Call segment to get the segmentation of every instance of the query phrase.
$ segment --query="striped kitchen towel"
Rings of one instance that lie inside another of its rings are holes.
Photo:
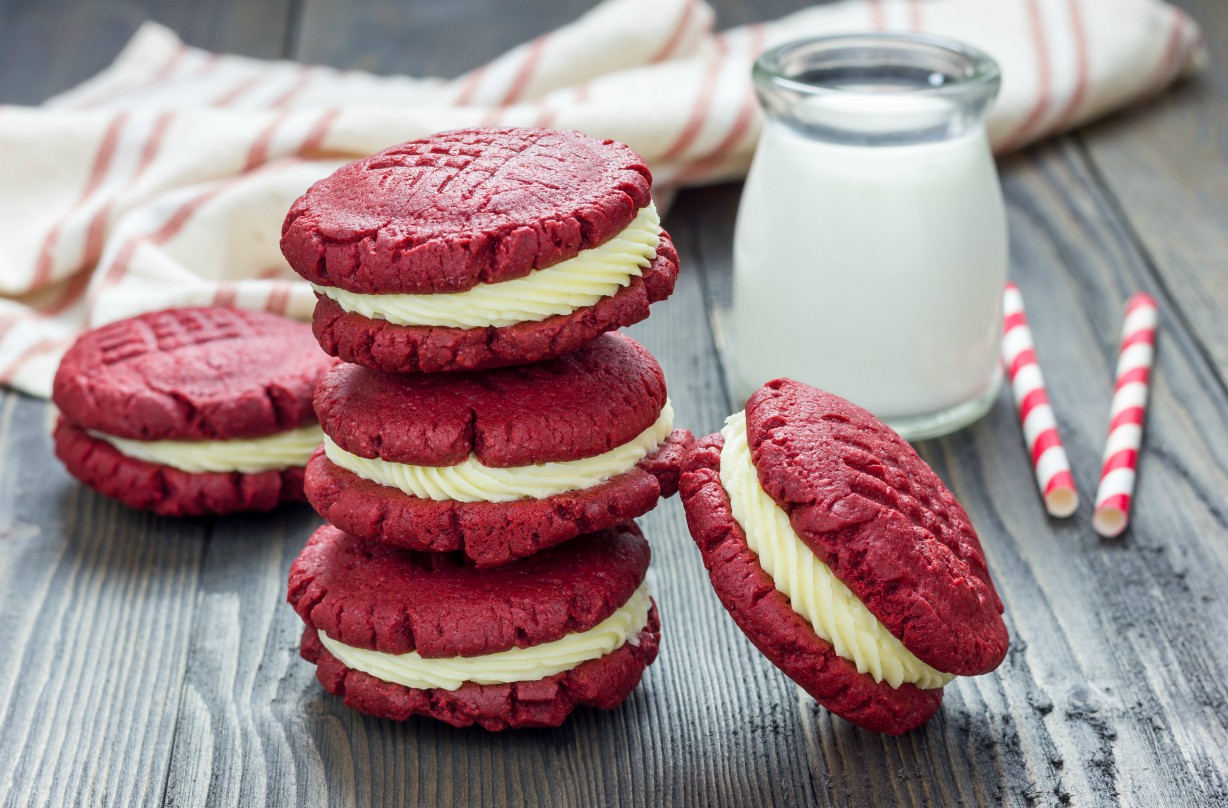
[[[143,311],[178,305],[218,303],[309,316],[312,292],[289,271],[277,247],[281,219],[296,195],[343,162],[429,132],[472,125],[522,125],[570,128],[627,142],[647,159],[661,188],[736,178],[746,171],[758,134],[758,117],[748,67],[764,46],[813,34],[876,29],[915,30],[955,37],[988,51],[1003,66],[1003,90],[990,118],[990,137],[1001,154],[1153,95],[1197,66],[1205,53],[1198,28],[1182,11],[1156,0],[856,0],[809,8],[780,20],[713,33],[713,11],[699,0],[607,0],[571,24],[541,36],[454,80],[391,77],[210,53],[186,46],[171,31],[153,24],[143,25],[112,66],[82,85],[35,108],[0,106],[0,384],[45,397],[59,358],[81,330]]]

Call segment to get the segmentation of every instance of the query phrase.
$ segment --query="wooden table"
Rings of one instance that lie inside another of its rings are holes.
[[[1029,299],[1038,346],[1085,500],[1075,520],[1049,521],[1033,492],[1027,457],[1006,393],[988,418],[966,431],[920,448],[967,507],[981,534],[1007,613],[1013,648],[998,673],[949,685],[942,713],[921,730],[897,739],[871,735],[827,714],[754,651],[716,601],[675,500],[641,521],[655,549],[655,590],[665,622],[663,651],[635,694],[615,712],[580,711],[561,729],[489,734],[416,719],[402,725],[360,716],[324,694],[296,650],[302,624],[283,600],[287,567],[319,520],[307,507],[219,520],[167,520],[125,509],[75,485],[51,455],[44,402],[0,393],[0,792],[6,805],[634,805],[736,806],[741,805],[1228,805],[1228,270],[1228,68],[1221,62],[1153,104],[1006,160],[1002,166],[1012,234],[1012,273]],[[0,103],[35,103],[103,68],[146,16],[165,22],[200,47],[388,72],[454,75],[578,13],[585,2],[469,0],[413,5],[393,0],[223,0],[42,3],[0,0]],[[731,410],[714,334],[729,300],[730,236],[740,188],[728,185],[684,192],[667,218],[685,267],[674,297],[632,332],[656,353],[667,373],[680,424],[704,435]],[[1123,300],[1134,290],[1151,290],[1163,307],[1163,331],[1133,528],[1120,540],[1101,540],[1091,532],[1089,499],[1098,470]],[[1220,0],[1180,0],[1202,24],[1212,47],[1228,45],[1228,7]],[[722,26],[778,16],[794,2],[716,2]]]

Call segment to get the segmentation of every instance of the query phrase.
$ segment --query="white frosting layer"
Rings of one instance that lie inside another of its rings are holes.
[[[123,438],[91,430],[90,435],[109,443],[126,456],[143,461],[171,467],[190,473],[217,472],[256,473],[269,470],[278,470],[305,465],[313,452],[321,443],[323,435],[318,424],[313,423],[300,428],[263,437],[220,441],[184,441],[172,440],[142,441]]]
[[[535,322],[590,306],[624,288],[651,264],[659,245],[661,230],[659,218],[654,204],[641,209],[631,224],[615,237],[572,258],[546,268],[535,270],[521,278],[480,285],[462,292],[439,294],[361,294],[330,286],[312,285],[316,291],[336,301],[342,309],[372,319],[381,319],[396,325],[414,325],[464,328],[503,327],[522,322]]]
[[[632,469],[639,461],[657,448],[671,433],[673,417],[672,405],[667,400],[656,422],[630,441],[600,455],[569,461],[553,462],[521,467],[499,468],[485,466],[472,454],[459,464],[441,467],[418,466],[358,456],[341,448],[325,434],[324,439],[325,453],[332,462],[367,480],[398,489],[412,496],[440,501],[481,502],[508,502],[526,498],[543,498],[566,492],[591,488]]]
[[[722,432],[724,443],[721,454],[720,479],[730,499],[734,517],[746,535],[748,545],[781,593],[790,599],[793,610],[809,622],[817,635],[831,644],[836,654],[854,664],[858,671],[896,688],[907,681],[923,689],[942,687],[955,676],[937,670],[915,657],[796,535],[784,510],[762,489],[747,443],[744,412],[730,415]]]
[[[556,641],[474,657],[424,658],[417,653],[391,654],[348,646],[335,640],[322,631],[317,632],[325,648],[346,667],[364,672],[381,680],[411,688],[455,690],[467,682],[485,685],[537,680],[572,669],[585,662],[605,656],[627,643],[638,644],[640,634],[647,624],[651,604],[646,585],[642,585],[626,603],[605,620],[587,631],[570,634]]]

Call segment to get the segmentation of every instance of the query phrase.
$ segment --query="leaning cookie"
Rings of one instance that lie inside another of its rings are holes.
[[[228,308],[206,307],[160,310],[109,324],[84,334],[65,355],[55,377],[52,397],[61,414],[54,430],[55,451],[70,473],[92,488],[127,505],[165,515],[199,515],[270,509],[285,501],[303,501],[304,464],[323,438],[311,407],[314,388],[335,360],[320,351],[307,326],[272,314]]]
[[[328,525],[317,530],[290,569],[288,599],[305,623],[301,654],[317,666],[317,677],[325,689],[361,712],[398,721],[421,714],[458,726],[479,725],[489,730],[560,725],[578,705],[612,709],[624,700],[656,657],[660,634],[658,615],[644,582],[650,556],[648,545],[633,522],[580,538],[501,568],[479,570],[453,554],[423,554],[359,539]]]
[[[422,551],[461,551],[480,567],[504,564],[582,534],[606,528],[646,513],[676,491],[682,460],[693,438],[688,431],[672,429],[673,415],[661,369],[650,353],[627,335],[604,334],[573,354],[543,363],[477,372],[402,375],[383,373],[353,365],[338,365],[320,383],[314,403],[326,438],[307,466],[306,496],[326,520],[353,535]]]
[[[702,554],[716,592],[741,629],[769,659],[831,711],[866,729],[898,735],[921,725],[939,709],[943,686],[957,675],[976,675],[993,670],[1004,659],[1008,643],[1001,603],[991,581],[982,548],[964,510],[929,467],[904,440],[869,413],[837,397],[788,379],[770,382],[750,397],[744,412],[731,415],[722,432],[697,441],[679,483],[691,532]]]
[[[533,129],[469,129],[445,132],[396,146],[348,165],[311,187],[291,208],[283,225],[281,247],[292,268],[312,283],[318,295],[313,331],[326,351],[349,362],[392,372],[471,370],[540,361],[569,353],[603,333],[647,318],[650,305],[671,295],[678,272],[678,257],[650,200],[651,174],[641,158],[627,146],[574,133]]]

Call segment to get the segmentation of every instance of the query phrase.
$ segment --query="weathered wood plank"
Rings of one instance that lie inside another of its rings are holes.
[[[998,422],[943,443],[944,460],[972,440],[985,460],[950,472],[980,525],[998,518],[1013,540],[1011,552],[986,542],[1010,609],[1016,596],[1025,600],[1011,612],[1025,662],[1036,672],[1037,688],[1023,691],[1028,703],[1053,711],[1042,718],[1066,764],[1058,775],[1064,788],[1080,798],[1148,805],[1213,799],[1228,768],[1222,752],[1205,757],[1208,737],[1220,751],[1228,728],[1225,713],[1209,713],[1200,689],[1221,690],[1216,676],[1200,677],[1224,665],[1222,647],[1191,648],[1191,634],[1224,632],[1226,615],[1212,603],[1227,560],[1224,523],[1213,494],[1225,490],[1223,427],[1228,407],[1193,339],[1176,323],[1165,323],[1133,529],[1122,541],[1099,540],[1090,529],[1090,508],[1108,416],[1122,305],[1130,291],[1152,288],[1147,265],[1074,146],[1068,142],[1034,151],[1008,163],[1007,190],[1012,215],[1013,273],[1033,303],[1030,313],[1051,392],[1085,497],[1074,524],[1049,525],[1029,492],[1022,441],[1002,443],[1012,416],[1005,401],[994,415]],[[1003,466],[1014,456],[1010,477],[990,462],[1000,457]],[[1193,784],[1210,774],[1205,792]]]
[[[6,651],[0,658],[0,758],[6,764],[0,778],[0,803],[7,805],[155,805],[163,800],[198,595],[197,584],[211,523],[203,520],[165,520],[128,510],[82,489],[69,479],[50,451],[46,404],[6,392],[0,394],[0,639]],[[1,1],[0,12],[0,103],[35,103],[92,75],[111,61],[144,18],[155,18],[181,31],[189,43],[262,56],[281,56],[288,27],[289,0],[257,4],[128,2],[122,5]]]
[[[298,693],[315,694],[305,688],[309,677],[297,655],[299,633],[285,618],[285,572],[319,518],[307,507],[293,507],[268,514],[237,517],[216,524],[202,562],[199,605],[191,632],[185,685],[168,782],[166,804],[312,804],[328,785],[312,743],[303,741],[305,724],[316,711],[310,702],[297,697],[284,700],[282,689],[289,681]],[[291,776],[275,776],[284,768]]]
[[[0,797],[5,805],[149,805],[161,801],[176,719],[207,526],[198,522],[165,520],[126,509],[77,486],[53,459],[46,427],[47,405],[12,393],[0,397],[0,642],[6,650],[0,657],[0,758],[6,763],[0,776]]]
[[[1176,0],[1202,27],[1210,48],[1210,61],[1203,72],[1150,103],[1083,130],[1080,139],[1112,201],[1130,223],[1131,235],[1145,252],[1157,282],[1179,305],[1179,313],[1196,337],[1200,348],[1216,366],[1220,386],[1228,384],[1228,289],[1228,230],[1224,224],[1228,217],[1228,67],[1222,57],[1222,44],[1228,41],[1228,12],[1219,0]]]
[[[345,68],[423,77],[432,76],[455,77],[540,34],[571,21],[592,4],[578,0],[520,0],[508,4],[484,0],[455,0],[445,3],[403,3],[392,0],[366,0],[350,3],[335,3],[324,0],[304,0],[294,54],[301,61]]]
[[[173,0],[126,0],[121,3],[92,3],[81,0],[30,3],[26,0],[0,0],[0,104],[34,104],[83,81],[107,66],[141,23],[148,19],[163,23],[178,32],[189,45],[265,58],[279,58],[289,53],[289,23],[294,0],[263,0],[259,2],[196,0],[177,2]]]

